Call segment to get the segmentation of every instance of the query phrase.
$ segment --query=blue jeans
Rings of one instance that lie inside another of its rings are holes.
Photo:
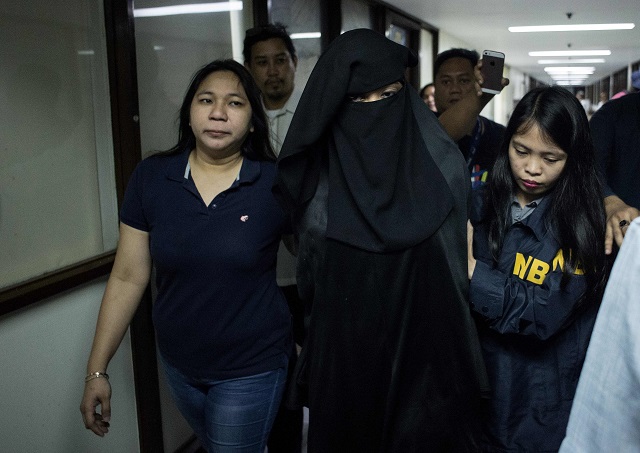
[[[164,367],[171,393],[178,408],[196,434],[202,445],[209,453],[263,453],[274,420],[283,394],[286,381],[287,371],[283,368],[251,376],[222,380],[213,380],[193,379],[183,374],[163,360]]]

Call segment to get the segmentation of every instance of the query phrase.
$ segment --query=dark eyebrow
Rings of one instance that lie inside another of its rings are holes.
[[[231,97],[238,97],[243,99],[247,99],[247,98],[238,92],[232,92],[227,94],[224,96],[228,98]],[[209,95],[213,96],[214,94],[213,92],[208,90],[203,90],[205,91],[200,91],[196,93],[196,96],[205,95]]]
[[[287,57],[287,52],[284,52],[283,50],[283,52],[273,55],[273,57]],[[260,54],[255,56],[255,59],[264,59],[270,57],[267,55]]]
[[[567,153],[556,145],[552,145],[556,148],[552,149],[548,149],[540,152],[543,155],[552,155],[557,156],[562,154],[566,154]],[[533,151],[528,147],[521,142],[514,138],[512,140],[514,146],[519,146],[517,147],[522,148],[527,151]]]
[[[512,138],[513,145],[518,147],[523,148],[529,151],[530,151],[530,148],[529,148],[515,138]]]
[[[547,156],[551,155],[557,157],[561,157],[567,153],[560,149],[553,149],[555,150],[550,150],[544,151],[541,153],[543,156]]]

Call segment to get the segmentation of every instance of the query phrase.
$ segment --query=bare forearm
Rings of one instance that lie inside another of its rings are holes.
[[[451,138],[455,141],[461,140],[464,136],[472,134],[478,116],[490,98],[486,99],[482,96],[478,96],[476,92],[472,92],[450,107],[440,115],[438,119],[445,130]]]
[[[470,221],[468,219],[467,224],[467,241],[468,249],[467,247],[468,255],[468,279],[472,280],[476,265],[477,262],[473,254],[473,241],[474,229]]]
[[[449,136],[456,142],[467,135],[472,135],[479,114],[494,96],[493,94],[483,93],[472,92],[460,100],[443,112],[438,118],[442,126]]]
[[[120,223],[120,239],[113,268],[102,301],[96,326],[96,330],[90,355],[87,365],[87,376],[80,409],[85,427],[101,437],[109,432],[111,413],[111,390],[106,373],[108,364],[118,348],[140,302],[142,296],[148,284],[152,267],[149,246],[149,233]],[[93,378],[90,374],[96,374]]]
[[[90,356],[87,366],[87,373],[105,372],[108,364],[118,347],[132,319],[150,279],[151,268],[152,264],[149,249],[149,234],[121,223],[120,232],[120,239],[113,268],[104,293],[96,326],[96,331]]]
[[[87,373],[92,373],[97,371],[105,372],[109,363],[119,346],[134,315],[146,287],[146,283],[135,283],[124,281],[112,275],[108,283],[102,302],[97,322],[91,353],[87,365]]]

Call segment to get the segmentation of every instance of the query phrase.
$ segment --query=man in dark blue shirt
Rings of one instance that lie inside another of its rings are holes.
[[[631,93],[623,97],[605,103],[593,116],[590,121],[591,131],[596,152],[597,163],[606,184],[605,195],[605,205],[607,212],[607,228],[605,244],[607,254],[612,252],[613,240],[620,246],[627,228],[631,221],[640,215],[640,177],[640,127],[640,93]]]
[[[480,71],[476,68],[480,55],[474,50],[455,48],[442,52],[437,56],[434,66],[435,100],[439,119],[446,131],[457,144],[465,159],[471,176],[472,187],[479,187],[485,183],[503,137],[505,127],[478,114],[494,96],[485,92],[478,95],[480,88],[476,82]],[[508,85],[508,79],[503,79],[503,86]]]

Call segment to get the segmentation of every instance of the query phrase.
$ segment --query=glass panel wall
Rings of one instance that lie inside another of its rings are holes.
[[[36,0],[25,0],[18,2],[0,2],[0,177],[0,289],[85,260],[114,249],[117,241],[117,214],[104,23],[102,1],[62,0],[53,4]]]
[[[197,13],[181,11],[166,16],[161,8],[170,5],[174,7],[185,7],[210,1],[136,0],[134,6],[139,107],[141,146],[143,156],[172,147],[177,141],[179,107],[192,76],[199,68],[215,59],[232,58],[243,64],[242,45],[245,30],[252,26],[251,0],[220,2],[215,5],[227,6],[226,11]]]
[[[359,28],[364,28],[373,29],[373,26],[369,2],[362,0],[342,0],[342,32],[343,32]]]
[[[295,81],[295,89],[302,91],[307,80],[321,53],[320,27],[320,0],[270,0],[269,5],[269,21],[273,23],[278,22],[285,25],[293,40],[298,57],[298,63]]]

